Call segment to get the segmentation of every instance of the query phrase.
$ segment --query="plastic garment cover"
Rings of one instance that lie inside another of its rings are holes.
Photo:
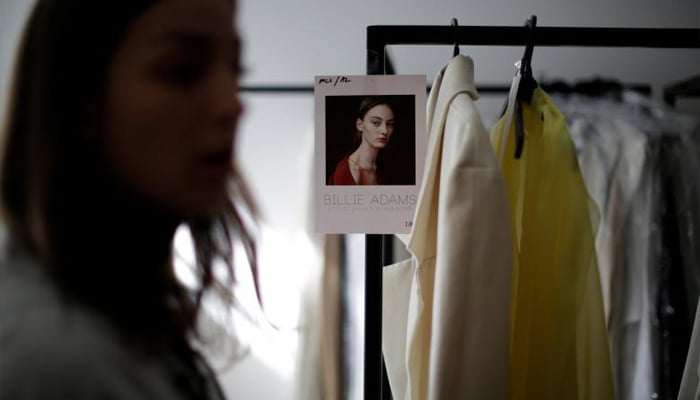
[[[617,399],[671,399],[676,397],[698,293],[698,242],[691,230],[698,220],[697,200],[698,172],[698,149],[690,132],[697,122],[632,92],[626,92],[617,100],[581,96],[553,97],[567,117],[571,134],[576,145],[584,179],[591,195],[600,206],[601,216],[596,244],[605,302],[608,330],[610,338]]]
[[[492,141],[497,154],[506,146],[502,167],[507,183],[510,211],[514,229],[514,276],[511,308],[510,399],[613,399],[613,383],[602,299],[594,246],[594,221],[598,218],[590,213],[596,209],[587,193],[579,168],[575,150],[566,128],[565,118],[542,89],[535,89],[530,105],[524,105],[525,147],[521,159],[513,159],[515,135],[512,131],[507,143],[499,143],[504,121],[499,121],[492,130]]]
[[[683,275],[687,297],[687,309],[691,312],[690,316],[692,319],[700,294],[700,142],[700,122],[698,122],[693,133],[679,136],[667,150],[670,154],[667,159],[670,165],[668,169],[676,172],[673,176],[673,191],[675,195],[675,202],[674,206],[677,217],[679,233],[679,242],[683,259]]]
[[[697,305],[699,284],[700,248],[700,210],[698,206],[700,199],[700,127],[699,124],[693,134],[681,136],[678,144],[675,148],[677,161],[683,164],[682,171],[677,182],[677,193],[675,209],[678,215],[681,252],[683,256],[686,288],[689,301],[694,301]],[[678,397],[679,400],[692,399],[700,399],[700,321],[696,313],[690,345]],[[692,302],[688,307],[692,307]]]
[[[568,119],[570,131],[578,149],[580,164],[589,192],[599,206],[601,215],[596,244],[611,347],[617,400],[650,398],[657,389],[654,367],[654,344],[658,340],[653,326],[658,277],[654,266],[651,261],[657,259],[655,228],[658,190],[654,172],[658,170],[658,155],[645,132],[636,127],[629,110],[611,101],[577,97],[564,101],[557,99]]]

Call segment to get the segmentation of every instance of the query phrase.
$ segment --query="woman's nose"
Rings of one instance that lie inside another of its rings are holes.
[[[243,111],[243,105],[239,95],[237,78],[225,73],[219,73],[216,80],[217,84],[212,93],[212,109],[213,115],[219,125],[234,126]]]

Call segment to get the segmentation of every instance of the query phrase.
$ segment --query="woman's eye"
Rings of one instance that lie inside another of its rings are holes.
[[[200,63],[190,62],[181,62],[165,66],[161,71],[161,75],[165,81],[176,86],[186,87],[195,84],[204,74],[206,66]]]

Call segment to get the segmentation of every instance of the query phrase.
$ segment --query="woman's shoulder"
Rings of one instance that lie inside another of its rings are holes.
[[[350,160],[349,162],[350,153],[341,159],[338,163],[331,177],[330,182],[331,185],[355,185],[356,183],[352,175],[350,168]]]
[[[120,353],[117,344],[101,323],[86,310],[69,304],[45,275],[37,261],[25,256],[10,256],[0,261],[0,346],[2,353],[0,360],[0,397],[5,398],[5,394],[12,394],[9,398],[24,395],[24,390],[40,391],[44,389],[61,392],[64,385],[76,385],[79,375],[88,376],[99,373],[102,368]]]
[[[21,253],[17,254],[3,254],[0,258],[0,331],[2,340],[15,337],[15,332],[22,331],[30,328],[35,329],[37,323],[52,324],[58,322],[68,309],[67,305],[63,302],[57,288],[53,285],[38,261],[30,255]],[[33,333],[37,334],[46,333],[42,330]]]
[[[0,360],[0,398],[34,399],[53,398],[85,399],[90,398],[125,399],[168,398],[178,398],[167,385],[167,381],[156,361],[142,355],[132,349],[107,321],[86,307],[67,301],[45,275],[36,261],[26,257],[11,257],[0,260],[0,346],[2,353]]]
[[[336,170],[344,168],[348,168],[349,164],[349,160],[350,154],[346,154],[336,165]]]

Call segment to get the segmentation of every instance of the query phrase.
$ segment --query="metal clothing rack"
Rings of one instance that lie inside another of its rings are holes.
[[[387,45],[450,45],[499,46],[525,46],[528,42],[528,28],[521,26],[367,26],[367,73],[377,75],[386,74],[385,49]],[[533,40],[535,47],[626,47],[679,49],[700,48],[700,29],[626,28],[556,27],[539,27],[535,28]],[[382,334],[382,267],[393,261],[388,255],[391,247],[391,235],[381,235],[367,234],[366,238],[365,273],[365,333],[364,400],[378,400],[383,398],[382,393],[384,378],[381,342]]]
[[[314,95],[314,87],[311,85],[303,85],[283,84],[281,85],[256,85],[242,86],[239,90],[244,93],[267,94],[305,94]],[[506,93],[510,90],[510,86],[493,84],[491,85],[477,85],[476,88],[479,93],[488,93],[497,94]],[[649,87],[642,84],[634,84],[630,85],[625,85],[636,91],[648,93]],[[429,84],[426,88],[427,93],[431,90],[431,87]]]

